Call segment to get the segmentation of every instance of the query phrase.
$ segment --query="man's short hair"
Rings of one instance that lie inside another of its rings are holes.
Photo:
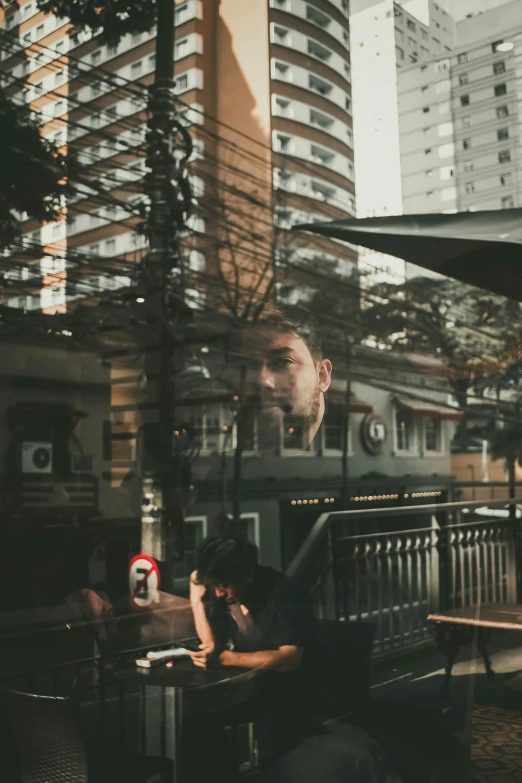
[[[206,586],[227,585],[237,582],[250,574],[258,563],[258,548],[244,537],[233,535],[224,536],[210,537],[204,540],[198,550],[196,560],[197,582]]]
[[[247,330],[254,331],[258,328],[270,329],[280,333],[290,333],[302,339],[307,346],[314,361],[320,361],[323,357],[323,349],[317,322],[313,315],[300,306],[266,306],[258,321],[247,325]]]

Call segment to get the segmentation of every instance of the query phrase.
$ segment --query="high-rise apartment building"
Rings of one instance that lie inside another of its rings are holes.
[[[454,25],[450,16],[433,0],[400,4],[391,0],[353,0],[350,23],[351,29],[354,118],[354,137],[356,148],[355,168],[357,192],[357,217],[400,214],[402,209],[399,134],[397,75],[400,69],[412,63],[424,61],[450,50],[454,41]]]
[[[259,209],[258,226],[284,234],[292,223],[355,214],[348,0],[220,0],[176,2],[175,74],[179,116],[190,129],[195,144],[191,164],[191,185],[198,205],[188,227],[191,238],[184,243],[186,269],[195,275],[208,276],[223,245],[215,226],[233,214],[244,230]],[[43,134],[76,153],[86,175],[77,196],[64,205],[64,220],[42,226],[22,215],[23,246],[12,252],[12,277],[20,280],[19,293],[8,297],[10,306],[61,312],[75,299],[96,296],[129,285],[129,268],[142,257],[147,243],[135,229],[143,219],[146,155],[147,87],[152,84],[155,65],[154,32],[124,36],[117,45],[108,45],[88,32],[71,36],[69,23],[38,11],[34,0],[29,0],[8,11],[3,20],[5,41],[0,66],[4,88],[16,103],[25,103],[43,121]],[[301,237],[300,257],[320,252],[335,265],[355,262],[354,251],[333,241],[310,239],[307,249]],[[205,294],[203,283],[189,290],[189,300],[200,305]],[[255,265],[256,241],[248,239],[250,263]],[[272,248],[268,239],[258,256]]]
[[[435,212],[497,209],[517,207],[522,204],[521,158],[519,145],[521,122],[518,108],[522,97],[522,8],[519,2],[511,2],[490,11],[465,19],[457,25],[458,44],[449,57],[403,68],[399,76],[399,102],[403,201],[405,212]]]

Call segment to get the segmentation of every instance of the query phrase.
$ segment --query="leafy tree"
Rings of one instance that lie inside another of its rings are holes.
[[[60,18],[66,18],[71,22],[73,34],[88,30],[96,34],[100,33],[104,41],[113,44],[118,43],[123,36],[129,33],[146,32],[152,29],[156,23],[157,4],[156,0],[37,0],[37,6],[40,10],[54,15]]]
[[[372,323],[378,339],[394,349],[433,355],[441,359],[444,365],[449,385],[460,407],[466,412],[469,394],[472,389],[480,394],[487,388],[491,388],[494,378],[504,377],[509,364],[508,347],[512,335],[522,324],[522,311],[519,303],[449,278],[416,277],[406,281],[403,285],[381,284],[372,287],[368,294],[368,321]],[[467,422],[464,414],[460,429],[460,445],[465,447]]]
[[[32,120],[28,108],[15,105],[0,91],[0,140],[3,152],[0,161],[0,246],[5,247],[12,243],[18,232],[18,219],[14,211],[21,213],[26,212],[31,217],[41,221],[53,221],[59,216],[65,197],[69,193],[68,176],[72,161],[61,153],[56,145],[43,138],[37,123]]]

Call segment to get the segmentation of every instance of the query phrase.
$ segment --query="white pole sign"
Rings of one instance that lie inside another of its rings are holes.
[[[144,609],[148,608],[155,604],[159,603],[160,576],[158,564],[152,557],[144,554],[139,554],[132,559],[129,566],[129,588],[131,601],[137,608]]]

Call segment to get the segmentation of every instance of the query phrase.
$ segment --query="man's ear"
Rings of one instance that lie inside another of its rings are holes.
[[[325,393],[329,388],[331,384],[332,367],[332,363],[327,359],[322,359],[318,364],[318,373],[319,387],[321,392]]]

